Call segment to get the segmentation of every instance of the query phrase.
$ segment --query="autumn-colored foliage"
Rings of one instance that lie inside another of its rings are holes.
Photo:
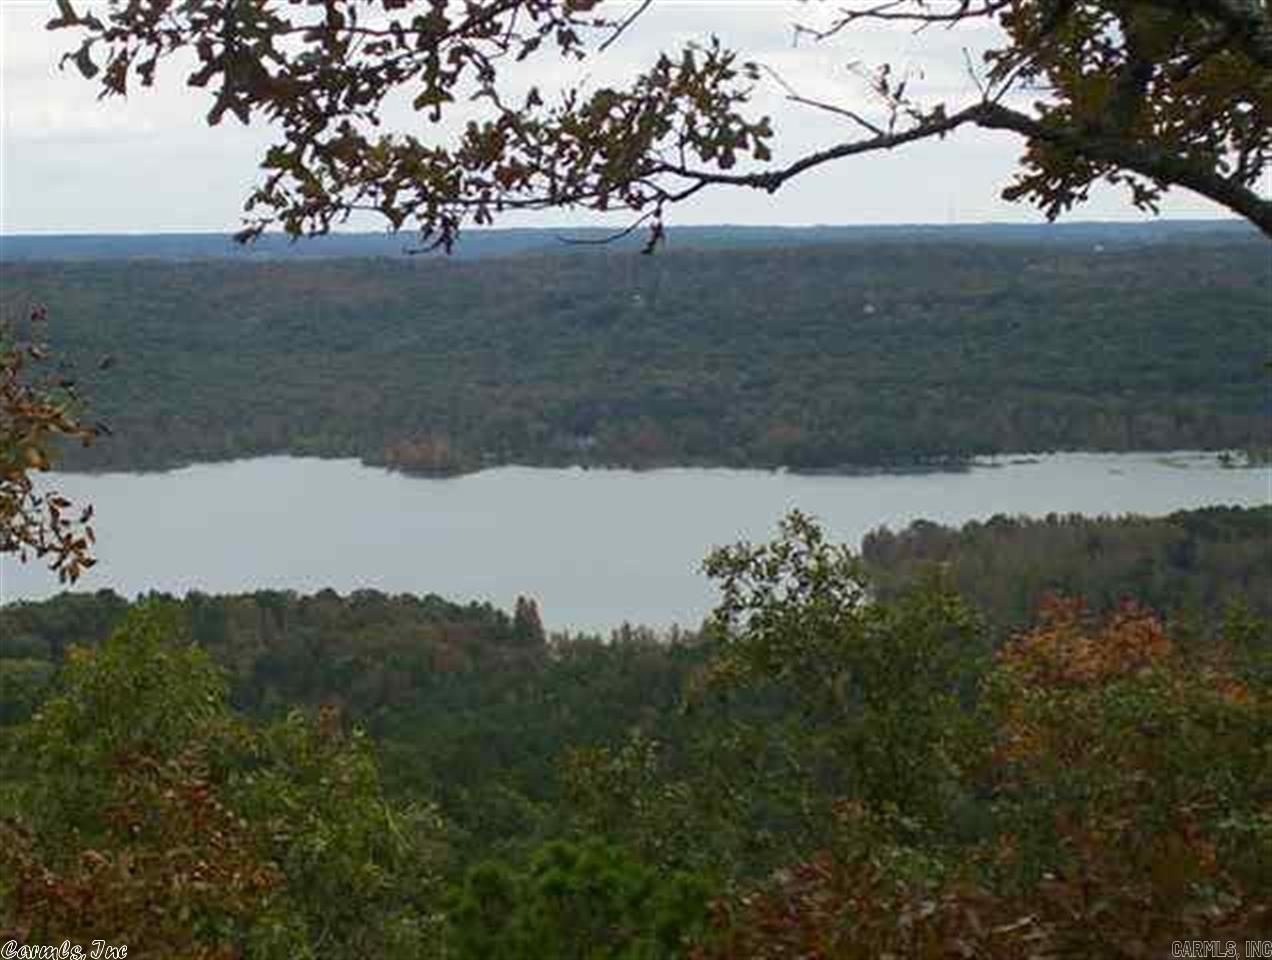
[[[710,188],[739,187],[773,193],[814,167],[947,135],[963,125],[1014,133],[1027,145],[1020,172],[1002,196],[1033,201],[1051,219],[1085,201],[1097,181],[1123,185],[1139,208],[1153,210],[1169,185],[1197,192],[1272,235],[1272,207],[1262,190],[1269,160],[1269,13],[1261,1],[1075,0],[1059,4],[998,0],[946,5],[917,0],[841,4],[800,14],[794,39],[817,43],[877,22],[969,30],[984,52],[968,60],[967,98],[947,97],[949,85],[924,88],[923,43],[916,44],[917,66],[848,64],[869,96],[811,100],[716,36],[672,45],[644,68],[606,84],[522,90],[511,64],[538,59],[537,69],[602,55],[652,4],[631,6],[590,0],[505,0],[457,5],[390,0],[329,0],[253,6],[249,16],[235,6],[166,6],[160,18],[148,0],[119,0],[104,11],[60,0],[48,28],[75,30],[78,42],[62,57],[106,96],[122,96],[169,79],[160,62],[182,59],[187,84],[210,92],[209,124],[267,116],[280,133],[260,162],[266,177],[247,202],[249,238],[275,225],[292,234],[324,234],[356,212],[378,214],[395,230],[411,224],[448,250],[463,224],[488,224],[505,212],[568,209],[629,213],[635,223],[651,222],[649,250],[663,237],[662,210]],[[809,152],[776,163],[773,119],[757,111],[766,84],[795,104],[836,113],[849,127]],[[407,100],[434,125],[429,135],[381,125],[389,104]],[[462,124],[439,124],[463,103]]]
[[[1093,613],[1077,600],[1050,597],[1031,626],[994,650],[978,618],[937,580],[879,600],[853,555],[829,543],[811,519],[793,513],[774,544],[725,547],[707,562],[725,598],[704,638],[679,651],[631,631],[610,643],[543,637],[530,599],[513,614],[375,594],[150,600],[130,606],[101,594],[6,610],[8,660],[20,666],[41,649],[40,630],[117,629],[94,650],[71,646],[44,688],[0,733],[0,939],[118,938],[140,957],[578,956],[701,960],[974,957],[990,960],[1167,956],[1174,940],[1261,936],[1272,929],[1272,717],[1265,622],[1233,610],[1210,631],[1177,635],[1146,608]],[[382,791],[372,747],[355,722],[374,707],[384,711],[382,757],[396,768],[398,802]],[[238,677],[230,695],[261,715],[296,696],[307,706],[270,723],[235,713],[214,655]],[[443,665],[437,643],[464,659]],[[438,701],[424,712],[410,691]]]
[[[30,834],[16,826],[3,826],[0,862],[10,877],[8,912],[0,936],[33,943],[70,941],[86,944],[96,939],[129,946],[129,957],[158,958],[178,956],[210,960],[236,956],[234,941],[267,906],[283,879],[276,866],[260,857],[248,825],[225,807],[208,775],[205,762],[195,752],[163,762],[143,755],[120,759],[115,768],[115,800],[104,813],[105,831],[90,845],[51,859]]]
[[[8,729],[0,747],[0,938],[26,943],[89,943],[96,939],[128,945],[129,957],[217,959],[246,956],[291,960],[321,943],[324,956],[349,957],[399,953],[405,943],[424,944],[434,923],[427,905],[435,862],[432,839],[442,828],[428,803],[394,806],[381,793],[377,770],[360,732],[344,729],[337,711],[320,711],[316,723],[297,711],[269,727],[246,722],[227,707],[220,673],[202,650],[181,641],[180,623],[173,611],[156,602],[135,607],[108,641],[95,650],[73,649],[54,690],[28,722]]]
[[[0,553],[15,553],[21,558],[49,558],[49,565],[63,582],[74,582],[82,571],[95,563],[90,551],[95,535],[91,526],[92,506],[75,510],[70,500],[54,491],[38,492],[31,474],[51,469],[55,441],[63,439],[90,445],[101,429],[82,420],[74,380],[63,372],[60,376],[40,372],[50,360],[49,350],[38,337],[47,316],[41,307],[31,311],[25,335],[13,325],[0,318]]]
[[[1088,616],[1079,601],[1053,598],[1042,608],[1037,625],[1000,651],[986,679],[979,715],[991,736],[978,760],[970,758],[964,772],[991,817],[991,828],[972,846],[929,848],[927,868],[914,869],[918,852],[875,841],[855,850],[818,854],[776,873],[756,891],[716,905],[717,942],[698,951],[699,958],[967,957],[1162,956],[1174,939],[1233,936],[1272,929],[1272,897],[1266,882],[1272,862],[1272,770],[1267,751],[1272,725],[1269,697],[1216,662],[1185,660],[1153,615],[1132,605],[1102,620]]]
[[[1068,913],[1075,937],[1086,923],[1095,933],[1115,929],[1123,942],[1164,941],[1184,930],[1266,928],[1272,907],[1264,880],[1272,860],[1272,771],[1266,747],[1272,730],[1272,706],[1266,692],[1233,675],[1219,654],[1182,656],[1154,616],[1131,605],[1101,622],[1085,617],[1080,603],[1055,599],[1044,607],[1037,627],[1004,648],[987,686],[986,707],[999,734],[992,755],[997,803],[1005,821],[999,851],[1020,866],[1040,843],[1050,846],[1049,862],[1036,870],[1041,884]]]
[[[999,654],[999,662],[1004,668],[1021,672],[1023,681],[1033,685],[1054,688],[1069,686],[1093,686],[1164,665],[1173,650],[1161,624],[1153,614],[1129,602],[1118,612],[1103,622],[1093,622],[1086,617],[1081,600],[1052,596],[1044,600],[1035,629],[1022,635]]]

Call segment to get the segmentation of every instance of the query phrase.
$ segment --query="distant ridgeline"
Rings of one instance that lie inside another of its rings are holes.
[[[484,258],[567,250],[572,242],[584,242],[573,250],[591,249],[601,252],[642,250],[648,235],[636,233],[599,244],[614,234],[609,228],[550,228],[471,229],[462,234],[451,254],[423,249],[411,233],[343,232],[293,240],[279,233],[266,233],[249,246],[235,242],[230,234],[202,233],[122,234],[32,234],[0,235],[0,262],[35,261],[133,260],[197,261],[213,259],[258,260],[318,260],[348,258],[399,258],[406,254],[455,259]],[[825,226],[799,227],[761,226],[669,226],[665,232],[668,249],[694,249],[799,246],[844,242],[983,242],[1040,246],[1122,246],[1198,240],[1257,240],[1260,234],[1242,220],[1150,220],[1136,223],[1069,222],[1057,224],[992,224]]]
[[[10,314],[36,301],[48,306],[53,349],[75,360],[93,409],[114,435],[88,451],[70,451],[67,467],[145,469],[273,453],[343,457],[424,473],[457,473],[503,463],[652,466],[697,464],[808,469],[950,463],[993,452],[1075,449],[1266,448],[1272,428],[1272,381],[1264,368],[1272,324],[1272,279],[1265,241],[1230,224],[1079,226],[1067,227],[678,230],[669,248],[649,257],[621,247],[564,247],[543,230],[477,234],[455,259],[403,256],[401,238],[332,237],[291,248],[272,240],[252,254],[236,252],[222,237],[4,238],[5,282],[0,302]],[[108,371],[96,370],[103,354],[117,359]],[[314,263],[316,249],[339,255]],[[360,250],[379,258],[342,259]]]

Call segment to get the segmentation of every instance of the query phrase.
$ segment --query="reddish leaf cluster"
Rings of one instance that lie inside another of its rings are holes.
[[[215,960],[232,957],[231,934],[242,922],[256,916],[283,879],[275,866],[260,859],[247,824],[223,807],[197,750],[163,763],[145,755],[122,758],[116,767],[114,802],[106,818],[107,833],[53,863],[37,854],[32,838],[13,826],[3,826],[0,869],[11,878],[10,914],[0,935],[24,942],[90,942],[96,939],[129,946],[129,957],[180,957]]]
[[[766,958],[911,957],[1046,958],[1067,956],[1166,957],[1173,940],[1246,935],[1272,926],[1272,895],[1266,885],[1272,806],[1264,744],[1269,723],[1267,697],[1219,666],[1185,662],[1153,615],[1131,605],[1101,622],[1088,617],[1079,601],[1051,599],[1040,613],[1038,626],[1002,650],[987,682],[983,717],[994,732],[980,766],[969,764],[973,788],[997,823],[995,830],[938,870],[895,869],[895,850],[878,836],[846,854],[823,854],[774,874],[756,893],[716,904],[716,941],[696,953],[697,960],[731,957]],[[848,816],[861,813],[852,803],[844,804]]]
[[[36,335],[47,318],[41,307],[31,311],[28,335],[24,337],[0,319],[0,553],[16,553],[24,562],[30,557],[49,559],[49,565],[63,582],[73,582],[95,562],[91,554],[94,537],[91,505],[77,511],[69,499],[54,492],[37,492],[31,473],[51,469],[55,442],[61,438],[90,445],[102,429],[83,422],[78,409],[81,405],[73,378],[37,372],[51,357]]]

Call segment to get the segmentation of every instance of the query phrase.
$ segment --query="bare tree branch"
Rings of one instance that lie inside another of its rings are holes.
[[[726,185],[750,187],[774,193],[790,180],[811,169],[851,156],[890,150],[909,143],[945,135],[966,124],[988,129],[1011,131],[1029,139],[1055,145],[1096,162],[1111,164],[1161,183],[1177,184],[1198,193],[1246,218],[1272,239],[1272,203],[1242,183],[1155,146],[1144,144],[1113,132],[1082,130],[1045,122],[987,99],[948,116],[937,114],[907,130],[845,143],[808,155],[780,169],[748,174],[732,174],[674,166],[663,167],[662,172],[693,181],[697,185]]]
[[[599,238],[588,238],[557,236],[558,242],[569,245],[607,245],[631,235],[645,223],[660,216],[662,210],[656,209],[646,213],[622,229]]]
[[[615,43],[627,30],[652,4],[653,0],[642,0],[638,7],[621,22],[610,36],[598,46],[598,53],[603,52]]]
[[[884,135],[884,129],[868,121],[857,113],[841,106],[811,99],[801,95],[773,68],[765,63],[756,65],[781,86],[785,93],[788,101],[841,116],[854,122],[874,135]]]
[[[949,116],[938,113],[906,131],[881,134],[870,139],[854,141],[813,153],[780,169],[748,174],[731,174],[673,166],[663,166],[660,171],[704,184],[722,184],[751,187],[773,193],[788,181],[813,168],[851,156],[891,149],[909,143],[944,135],[967,123],[975,121],[982,105],[978,104]]]

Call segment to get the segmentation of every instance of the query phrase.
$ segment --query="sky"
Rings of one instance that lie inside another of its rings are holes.
[[[228,232],[240,228],[243,201],[258,180],[258,163],[274,134],[257,120],[246,129],[229,117],[216,128],[207,127],[208,94],[187,87],[177,64],[162,68],[155,88],[102,102],[73,67],[59,72],[58,57],[74,44],[71,32],[48,33],[43,26],[56,9],[53,0],[0,0],[0,233]],[[976,93],[964,63],[994,41],[992,30],[931,30],[918,35],[895,27],[853,30],[824,43],[793,42],[793,22],[815,22],[834,8],[817,0],[656,0],[650,11],[599,59],[579,67],[535,57],[533,80],[545,90],[570,85],[623,84],[664,50],[714,35],[774,70],[801,95],[863,111],[875,110],[864,84],[848,65],[892,63],[894,74],[907,71],[926,102],[965,102]],[[850,158],[801,176],[773,196],[734,189],[707,191],[673,211],[671,224],[831,224],[1041,222],[1042,216],[1031,207],[1003,202],[998,194],[1009,182],[1023,143],[1011,134],[962,129],[944,140],[917,144],[889,153]],[[787,103],[777,83],[767,83],[756,93],[756,111],[774,116],[778,162],[849,139],[858,132],[834,114]],[[1071,220],[1144,220],[1119,191],[1100,187]],[[1162,204],[1164,217],[1225,217],[1226,211],[1185,191],[1175,191]],[[556,226],[606,222],[584,213],[542,213],[499,221],[496,226]],[[438,129],[405,109],[394,109],[387,126],[433,136]],[[354,229],[381,229],[382,220],[350,221]]]

